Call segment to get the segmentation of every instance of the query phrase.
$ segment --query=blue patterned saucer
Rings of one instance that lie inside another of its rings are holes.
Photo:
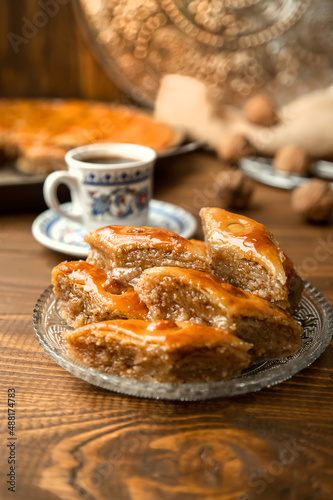
[[[83,238],[86,232],[82,226],[56,214],[53,210],[49,209],[38,216],[34,221],[32,225],[32,233],[34,237],[38,242],[47,247],[56,251],[69,255],[85,258],[89,249],[89,245],[84,242]],[[195,233],[197,226],[194,216],[182,208],[169,203],[157,200],[151,200],[149,206],[149,226],[158,227],[171,230],[186,238],[190,238]],[[62,209],[70,211],[72,206],[71,202],[62,205]]]

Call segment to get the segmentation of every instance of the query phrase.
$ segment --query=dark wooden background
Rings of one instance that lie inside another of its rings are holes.
[[[120,98],[120,92],[96,61],[87,44],[74,13],[73,5],[75,0],[2,0],[0,4],[0,97],[26,96],[31,97],[76,97],[92,99],[113,100]],[[48,1],[55,5],[54,10],[58,8],[57,12],[51,15],[47,14]],[[35,26],[40,23],[40,27]]]

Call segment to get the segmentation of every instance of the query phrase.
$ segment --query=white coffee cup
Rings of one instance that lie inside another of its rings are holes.
[[[147,147],[133,144],[108,143],[85,145],[71,150],[66,154],[65,158],[69,171],[57,171],[49,174],[44,183],[43,193],[47,205],[60,215],[80,224],[88,231],[108,225],[147,225],[149,204],[152,194],[152,187],[153,171],[156,155],[155,151]],[[57,189],[60,184],[64,184],[70,189],[73,211],[67,212],[61,207],[57,195]]]

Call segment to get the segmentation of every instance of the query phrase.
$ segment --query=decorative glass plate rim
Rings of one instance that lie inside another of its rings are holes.
[[[42,293],[37,302],[33,311],[32,322],[37,339],[46,353],[63,368],[77,377],[93,385],[118,393],[130,396],[162,400],[195,401],[234,396],[258,391],[279,384],[313,363],[323,352],[331,340],[333,328],[333,311],[324,296],[312,285],[306,281],[301,305],[296,315],[305,307],[302,302],[308,301],[322,319],[319,340],[307,342],[303,339],[303,345],[297,353],[288,357],[264,362],[247,370],[240,376],[230,380],[204,383],[193,383],[175,384],[152,382],[143,382],[108,374],[87,366],[69,357],[65,350],[56,349],[49,344],[43,321],[50,307],[57,304],[58,300],[53,291],[52,284]],[[58,331],[51,334],[61,336],[61,330],[68,327],[63,319],[58,321],[62,324]],[[61,339],[60,343],[64,345]]]

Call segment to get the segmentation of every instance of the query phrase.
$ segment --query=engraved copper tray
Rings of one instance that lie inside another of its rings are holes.
[[[78,0],[75,4],[79,22],[85,33],[92,49],[112,79],[136,101],[142,104],[153,105],[162,74],[178,73],[198,78],[207,83],[213,96],[226,102],[238,104],[263,88],[274,95],[280,105],[304,93],[331,84],[333,75],[333,0],[219,0]]]

